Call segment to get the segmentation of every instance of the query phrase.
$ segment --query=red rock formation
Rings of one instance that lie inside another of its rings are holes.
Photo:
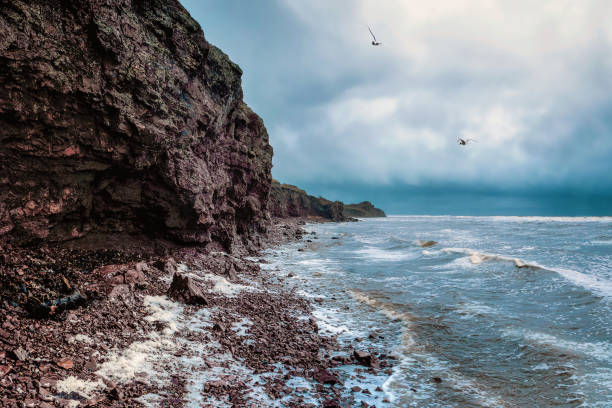
[[[292,185],[282,184],[274,180],[271,187],[270,196],[269,209],[272,216],[277,218],[300,217],[321,217],[333,221],[346,221],[350,219],[343,215],[344,204],[338,201],[333,202],[321,197],[316,197],[309,195],[304,191]]]
[[[242,102],[241,71],[224,53],[207,42],[199,26],[177,0],[15,0],[0,3],[0,236],[22,243],[39,239],[59,241],[80,237],[90,232],[145,232],[186,243],[219,243],[226,248],[261,227],[268,200],[272,151],[262,120]]]

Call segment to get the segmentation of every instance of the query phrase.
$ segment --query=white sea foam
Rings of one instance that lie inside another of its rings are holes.
[[[236,332],[237,336],[247,336],[248,334],[247,332],[249,328],[253,325],[253,321],[245,317],[240,320],[236,322],[232,323],[231,329]]]
[[[254,285],[250,285],[248,286],[230,282],[225,277],[211,273],[201,274],[194,272],[184,274],[197,282],[210,284],[213,288],[207,289],[211,292],[222,294],[229,297],[233,296],[237,293],[243,291],[254,291]]]
[[[359,256],[375,262],[380,261],[399,261],[417,258],[415,254],[404,251],[398,250],[386,250],[373,247],[365,247],[367,248],[359,249],[352,252]]]
[[[57,382],[55,387],[58,392],[68,393],[67,394],[74,392],[85,398],[91,398],[93,393],[96,391],[104,390],[106,386],[102,380],[93,381],[80,379],[74,376],[70,376],[66,378]]]
[[[169,355],[178,347],[172,336],[177,330],[177,322],[178,316],[182,311],[182,306],[169,300],[164,296],[145,296],[144,303],[151,313],[144,319],[151,322],[164,323],[165,327],[161,334],[157,332],[150,332],[145,340],[132,343],[127,349],[110,353],[106,362],[102,364],[96,374],[106,379],[124,384],[129,382],[139,373],[145,374],[154,384],[165,380],[167,376],[167,370],[157,370],[156,366],[163,363],[162,355]]]
[[[76,343],[93,344],[96,342],[90,337],[86,335],[82,334],[78,334],[74,336],[73,336],[68,339],[68,342],[72,344]]]
[[[319,307],[313,310],[312,314],[316,319],[317,325],[321,333],[327,335],[349,334],[356,336],[357,334],[352,332],[350,328],[347,325],[343,324],[342,320],[336,311],[329,309]]]
[[[462,319],[469,319],[478,316],[492,315],[496,313],[495,309],[481,303],[477,302],[470,302],[468,303],[462,303],[456,308],[456,312],[460,315]]]
[[[213,274],[207,274],[203,276],[205,279],[214,283],[213,290],[214,292],[221,293],[227,296],[233,295],[241,291],[248,291],[253,289],[247,286],[233,283],[230,282],[225,278],[221,276]]]
[[[551,368],[548,364],[544,363],[541,363],[532,368],[534,369],[532,370],[549,370]]]
[[[604,362],[612,363],[612,344],[604,342],[578,342],[559,338],[549,334],[528,330],[509,329],[502,332],[504,336],[514,337],[519,336],[530,342],[576,353],[583,354]]]
[[[589,275],[573,270],[561,268],[544,268],[555,272],[562,276],[576,285],[581,286],[587,289],[592,290],[601,295],[607,297],[612,298],[612,281],[607,280],[591,275]]]
[[[297,263],[299,264],[310,268],[321,267],[326,267],[334,263],[330,260],[325,258],[314,258],[312,259],[307,259],[301,260]]]

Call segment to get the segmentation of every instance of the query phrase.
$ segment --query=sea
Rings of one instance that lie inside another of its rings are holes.
[[[267,251],[265,268],[283,278],[301,294],[314,299],[314,313],[322,333],[337,336],[339,343],[394,357],[391,370],[368,373],[350,365],[335,369],[344,380],[343,398],[345,406],[360,406],[362,401],[377,407],[612,407],[612,217],[395,216],[344,223],[306,224],[304,240]],[[356,386],[369,392],[355,392],[350,389]]]

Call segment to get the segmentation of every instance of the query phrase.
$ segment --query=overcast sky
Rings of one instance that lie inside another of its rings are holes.
[[[265,1],[217,0],[181,0],[203,28],[207,40],[223,49],[244,70],[243,83],[246,102],[264,119],[275,152],[273,176],[281,181],[306,187],[315,194],[331,194],[333,199],[360,199],[373,189],[396,191],[466,190],[478,192],[612,194],[612,1],[431,0],[424,1],[338,0],[269,0]],[[366,25],[370,26],[383,46],[373,48]],[[456,144],[457,137],[477,139],[477,143],[462,147]]]

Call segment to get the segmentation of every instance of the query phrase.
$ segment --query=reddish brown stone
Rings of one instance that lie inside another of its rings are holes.
[[[0,365],[0,378],[7,374],[7,373],[11,370],[12,366],[8,365]]]
[[[175,300],[188,304],[199,304],[203,305],[207,304],[207,300],[201,288],[197,286],[195,282],[190,277],[178,274],[174,275],[172,283],[168,291],[168,297]]]
[[[73,368],[74,364],[72,360],[67,358],[65,358],[56,362],[56,363],[58,366],[67,370],[69,370]]]
[[[212,244],[226,249],[260,231],[264,225],[271,179],[272,151],[263,122],[242,100],[241,69],[217,48],[207,42],[199,25],[177,0],[162,0],[135,2],[121,0],[81,1],[76,7],[72,2],[52,0],[41,2],[5,2],[0,23],[2,70],[0,74],[0,176],[0,234],[21,242],[43,239],[61,241],[107,232],[144,232],[187,243]]]

